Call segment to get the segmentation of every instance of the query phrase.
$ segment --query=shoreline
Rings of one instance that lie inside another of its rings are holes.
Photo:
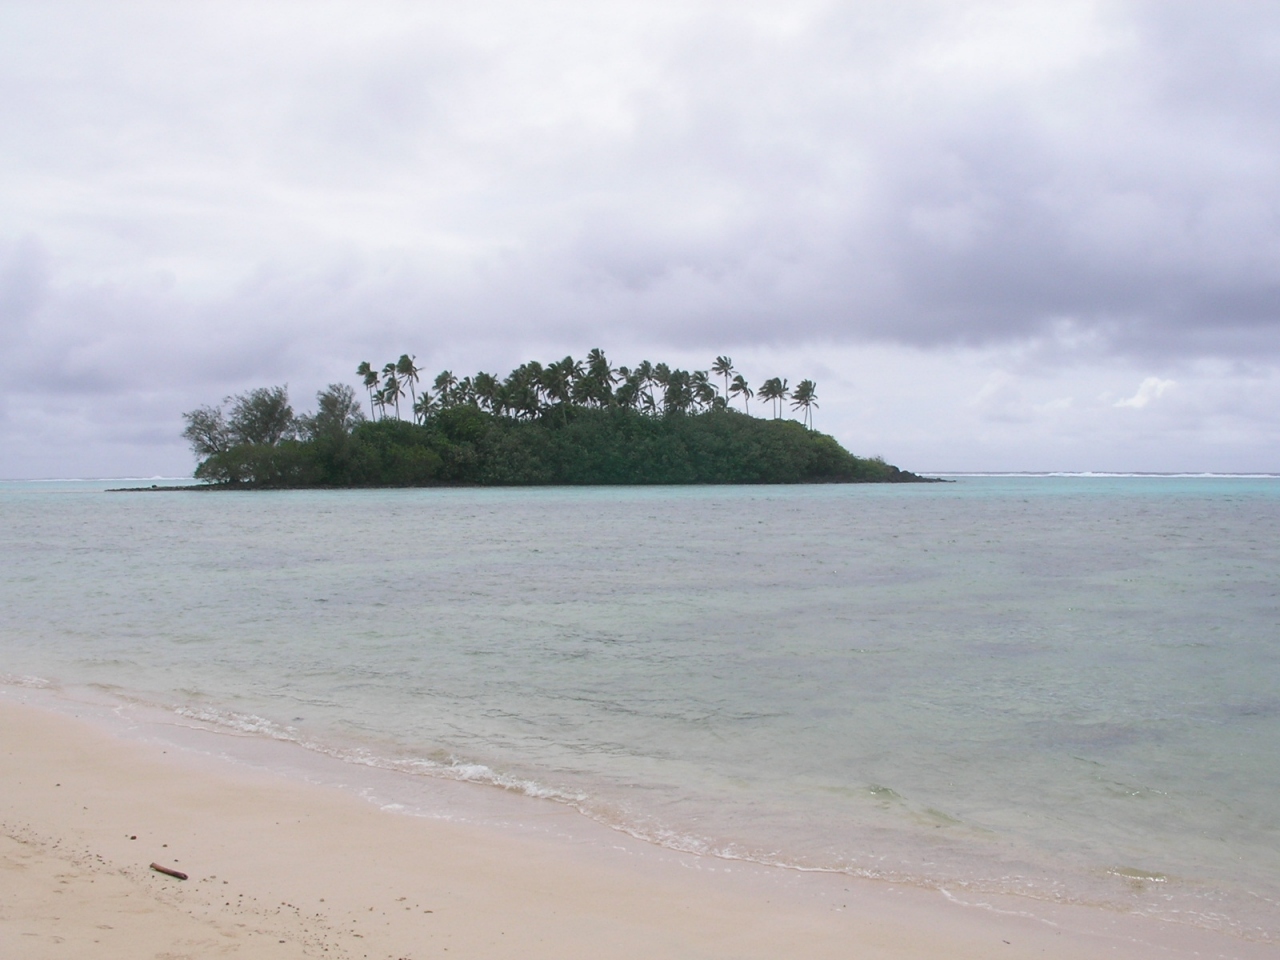
[[[300,769],[291,775],[279,766],[297,746],[273,743],[256,764],[229,758],[226,733],[201,733],[199,743],[67,700],[19,689],[0,696],[1,781],[0,952],[27,957],[261,956],[400,957],[654,957],[887,957],[1275,957],[1275,946],[1106,910],[1007,899],[968,906],[948,894],[865,880],[721,861],[661,848],[618,834],[559,805],[472,784],[447,783],[431,816],[409,816]],[[486,823],[466,822],[449,811],[449,804],[491,806]],[[150,870],[151,862],[189,873],[185,883]]]
[[[904,470],[905,479],[877,480],[855,479],[823,479],[788,482],[772,482],[746,483],[734,481],[716,482],[592,483],[456,483],[340,485],[280,485],[218,482],[107,488],[102,492],[113,493],[143,493],[209,491],[240,492],[269,492],[307,490],[339,491],[358,490],[482,489],[567,489],[627,487],[647,488],[658,487],[691,487],[708,488],[734,486],[757,487],[779,486],[868,485],[898,485],[954,483],[958,480],[919,475]]]

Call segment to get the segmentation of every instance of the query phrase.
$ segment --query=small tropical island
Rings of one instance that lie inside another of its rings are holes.
[[[582,362],[569,357],[546,364],[528,361],[503,378],[483,372],[460,379],[446,369],[425,389],[413,356],[406,354],[378,369],[365,361],[356,369],[367,395],[368,413],[353,387],[333,383],[317,394],[315,413],[295,415],[285,386],[259,388],[184,414],[186,437],[200,461],[194,474],[208,488],[245,488],[681,484],[888,483],[929,481],[876,458],[854,457],[833,438],[812,429],[817,384],[807,378],[791,389],[785,379],[771,378],[753,389],[726,356],[719,356],[707,371],[685,371],[660,363],[614,368],[600,349],[592,349]],[[769,404],[770,418],[751,415],[751,399]],[[788,405],[801,419],[785,417]]]

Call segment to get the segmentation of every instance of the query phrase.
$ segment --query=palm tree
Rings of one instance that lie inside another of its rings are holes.
[[[775,377],[765,381],[759,391],[760,398],[771,401],[775,420],[781,416],[781,402],[786,399],[789,394],[786,380]]]
[[[729,393],[730,381],[729,377],[735,373],[731,358],[722,355],[717,357],[711,367],[711,372],[724,378],[726,396]]]
[[[454,406],[453,391],[459,380],[448,370],[443,370],[435,379],[433,385],[435,389],[438,402],[442,408]]]
[[[378,372],[373,369],[368,361],[362,361],[357,369],[357,375],[361,377],[364,385],[369,395],[371,407],[371,417],[377,418],[374,415],[374,409],[375,405],[374,394],[378,386],[380,378]]]
[[[384,384],[382,392],[384,399],[384,408],[387,403],[394,402],[397,419],[401,419],[400,415],[399,400],[404,394],[404,386],[395,372],[395,364],[388,363],[384,370]]]
[[[580,373],[581,365],[570,356],[566,356],[563,360],[550,363],[540,371],[539,384],[548,397],[563,406],[568,404],[573,394],[576,374]]]
[[[635,373],[628,372],[623,381],[614,394],[615,402],[625,409],[634,409],[641,397],[639,376]]]
[[[493,405],[494,414],[505,416],[509,414],[513,416],[518,416],[518,411],[513,400],[513,393],[509,379],[504,382],[499,382],[494,392]]]
[[[654,383],[654,367],[647,359],[638,364],[633,374],[636,378],[639,390],[638,401],[645,410],[651,412],[656,408],[652,392],[652,387]]]
[[[769,401],[771,406],[770,409],[773,410],[777,395],[775,392],[775,384],[781,385],[775,378],[766,380],[762,383],[758,391],[758,397],[763,401]]]
[[[710,408],[718,394],[717,390],[714,384],[710,382],[708,371],[694,371],[691,376],[691,386],[695,400],[702,408]]]
[[[433,398],[429,392],[424,390],[414,403],[413,408],[413,412],[420,423],[426,423],[427,419],[439,410],[439,405],[435,398]]]
[[[695,397],[692,377],[689,372],[681,369],[668,370],[665,380],[664,403],[664,413],[686,413],[693,404]]]
[[[728,393],[741,395],[744,401],[744,410],[749,416],[749,399],[755,395],[745,379],[741,374],[737,374],[728,388]]]
[[[463,378],[458,384],[455,390],[455,403],[462,405],[477,405],[477,396],[472,378],[469,376]]]
[[[668,403],[667,399],[670,389],[671,377],[672,373],[667,364],[662,361],[652,367],[651,380],[655,385],[662,388],[661,394],[663,399],[662,404],[664,411],[667,407]]]
[[[803,409],[802,422],[812,430],[812,408],[818,408],[815,382],[806,378],[798,384],[793,394],[792,409]]]
[[[396,364],[396,374],[407,385],[409,398],[416,396],[416,386],[421,371],[414,364],[415,358],[407,354],[402,354]]]
[[[566,403],[573,401],[585,404],[590,400],[591,392],[589,380],[581,361],[573,360],[570,356],[561,361],[562,374],[565,379]]]
[[[495,402],[500,385],[496,377],[488,373],[480,372],[475,375],[473,383],[475,396],[479,404],[494,413],[498,413]]]
[[[540,392],[542,379],[545,373],[544,368],[536,361],[530,361],[513,370],[506,378],[498,395],[500,403],[504,409],[509,410],[518,418],[525,414],[530,418],[536,418],[541,410]]]
[[[545,371],[542,365],[536,360],[521,365],[516,372],[522,375],[523,390],[520,400],[524,409],[531,419],[538,417],[542,410],[543,392],[542,384]]]
[[[589,382],[589,389],[590,399],[602,406],[608,405],[613,400],[613,385],[618,379],[617,374],[610,365],[603,351],[599,348],[593,348],[588,354],[586,360],[586,377]]]

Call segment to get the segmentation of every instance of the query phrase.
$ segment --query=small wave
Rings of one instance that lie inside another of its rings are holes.
[[[297,728],[252,714],[207,707],[175,706],[168,708],[178,716],[232,735],[259,736],[289,742],[321,755],[347,763],[411,775],[426,776],[493,787],[535,799],[546,800],[566,805],[594,822],[632,838],[678,852],[724,860],[808,872],[837,874],[904,883],[920,883],[916,878],[880,869],[850,866],[825,867],[800,864],[776,852],[747,851],[733,844],[719,844],[708,838],[653,824],[644,824],[608,809],[587,793],[553,787],[532,779],[503,774],[487,765],[451,756],[444,760],[416,757],[400,758],[385,756],[364,748],[348,748],[308,739]]]
[[[485,765],[451,758],[445,762],[434,761],[426,758],[397,759],[384,757],[365,751],[325,750],[326,755],[376,768],[429,775],[457,781],[493,786],[534,798],[551,800],[577,806],[586,802],[590,798],[586,794],[565,791],[550,787],[533,780],[502,774]]]
[[[296,727],[279,723],[257,715],[206,707],[177,706],[170,708],[175,715],[223,730],[250,736],[265,736],[275,740],[290,742],[316,753],[346,762],[374,768],[493,786],[538,799],[547,799],[576,805],[584,803],[588,798],[586,794],[568,792],[547,786],[536,781],[502,774],[485,765],[451,757],[445,762],[420,757],[406,758],[387,757],[362,748],[343,748],[305,738]]]
[[[1121,866],[1108,869],[1106,873],[1132,883],[1167,883],[1170,879],[1168,875],[1160,872],[1154,872],[1132,867]]]
[[[296,729],[286,725],[281,725],[260,716],[229,711],[222,711],[210,708],[195,708],[181,706],[171,708],[174,713],[185,718],[246,734],[268,736],[274,739],[295,742],[300,742]]]
[[[365,748],[345,747],[310,739],[295,727],[252,714],[206,707],[177,706],[168,708],[176,715],[229,734],[291,742],[312,752],[346,763],[415,776],[424,776],[499,788],[510,793],[566,805],[595,823],[641,842],[698,857],[805,873],[845,876],[936,891],[957,904],[1042,919],[1033,912],[1003,910],[986,901],[987,897],[1022,897],[1029,900],[1128,910],[1265,943],[1277,942],[1273,931],[1232,920],[1217,913],[1150,904],[1139,905],[1116,898],[1115,891],[1067,889],[1069,885],[1044,877],[994,873],[965,877],[934,875],[903,865],[892,865],[882,855],[830,864],[810,863],[779,850],[755,849],[679,830],[643,817],[633,816],[588,793],[554,787],[530,778],[501,773],[488,765],[452,756],[439,760],[423,757],[390,757]],[[1163,885],[1172,880],[1168,875],[1119,865],[1102,872],[1132,890],[1144,883]],[[902,800],[898,792],[880,784],[863,788],[874,797]],[[5,682],[34,686],[49,684],[38,677],[4,678]],[[382,810],[409,812],[403,804],[377,800]]]
[[[982,901],[968,901],[960,899],[953,894],[943,885],[937,888],[944,898],[960,906],[978,908],[1002,915],[1022,917],[1035,920],[1050,926],[1059,927],[1057,923],[1031,912],[1003,909],[996,907],[988,902]]]
[[[42,689],[50,689],[54,687],[53,681],[33,675],[0,674],[0,685],[13,686]]]

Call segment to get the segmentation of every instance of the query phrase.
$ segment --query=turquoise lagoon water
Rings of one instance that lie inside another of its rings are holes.
[[[948,485],[105,494],[104,483],[0,483],[0,673],[10,682],[93,689],[233,730],[298,741],[307,748],[417,776],[471,779],[577,806],[584,814],[653,841],[702,853],[942,887],[1099,904],[1280,942],[1280,478],[963,477]]]

